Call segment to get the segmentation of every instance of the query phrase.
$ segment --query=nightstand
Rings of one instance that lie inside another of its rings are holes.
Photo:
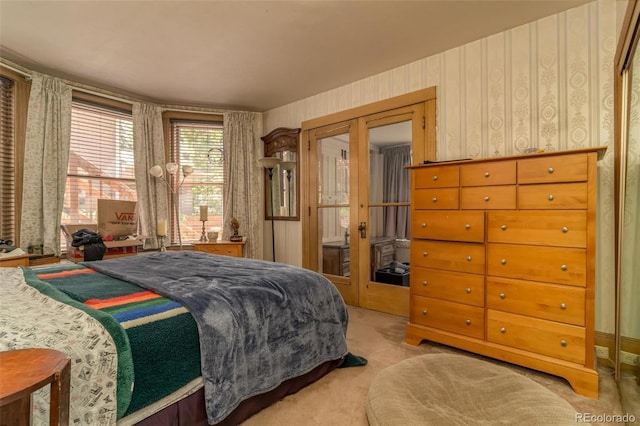
[[[50,412],[50,425],[57,426],[68,425],[69,415],[70,387],[70,361],[65,354],[57,350],[42,348],[34,348],[0,352],[0,413],[0,424],[25,425],[30,424],[31,405],[30,400],[32,392],[51,383]]]
[[[350,246],[340,241],[338,242],[331,242],[323,244],[322,249],[322,260],[323,264],[322,273],[340,276],[350,276]]]
[[[222,241],[218,242],[193,242],[194,250],[208,253],[228,256],[235,257],[243,257],[243,252],[244,242],[239,242]]]
[[[25,266],[29,266],[29,255],[25,253],[25,255],[9,257],[0,257],[0,267],[10,267]]]

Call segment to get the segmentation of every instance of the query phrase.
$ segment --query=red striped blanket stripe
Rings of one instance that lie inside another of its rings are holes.
[[[160,298],[161,296],[151,291],[144,291],[106,299],[88,299],[83,303],[96,309],[103,309],[109,307],[131,303],[145,301],[147,300]]]

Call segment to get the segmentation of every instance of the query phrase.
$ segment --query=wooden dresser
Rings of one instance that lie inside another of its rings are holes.
[[[407,342],[416,346],[426,339],[564,377],[578,394],[598,398],[598,375],[594,367],[595,232],[596,218],[597,161],[607,148],[588,149],[488,159],[426,164],[412,167],[412,203],[410,305],[410,320],[407,326]]]
[[[194,242],[194,250],[208,253],[228,256],[235,257],[243,257],[243,252],[244,242],[238,242],[223,241],[219,242]]]

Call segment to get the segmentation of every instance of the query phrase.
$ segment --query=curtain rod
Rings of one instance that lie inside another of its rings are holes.
[[[17,73],[24,76],[27,80],[31,80],[31,74],[25,71],[14,66],[10,65],[3,61],[1,63],[0,61],[0,65],[7,68],[8,69]]]
[[[145,100],[132,98],[123,98],[113,94],[110,92],[106,93],[98,89],[98,91],[88,88],[84,85],[67,80],[64,80],[76,90],[97,96],[99,96],[126,103],[131,104],[138,102],[141,103],[149,103],[157,106],[166,111],[181,112],[215,114],[222,114],[228,111],[219,109],[202,107],[193,107],[162,104]]]
[[[135,101],[128,99],[126,99],[106,93],[98,91],[91,90],[78,84],[71,81],[65,80],[73,89],[81,92],[110,99],[124,103],[133,104]]]

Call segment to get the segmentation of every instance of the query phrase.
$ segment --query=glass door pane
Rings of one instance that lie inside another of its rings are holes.
[[[320,245],[321,273],[345,277],[350,277],[349,234],[350,225],[349,144],[348,138],[343,135],[338,135],[318,140],[318,231],[318,240]]]
[[[409,246],[408,242],[410,229],[410,174],[406,166],[411,165],[412,122],[408,120],[369,129],[369,209],[370,281],[377,283],[409,287]]]

